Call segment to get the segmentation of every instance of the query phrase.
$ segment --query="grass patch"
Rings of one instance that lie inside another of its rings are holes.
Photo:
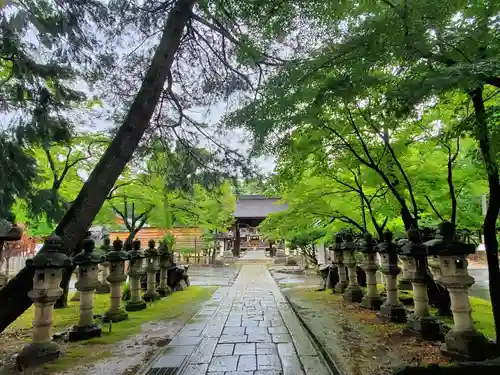
[[[102,336],[91,340],[65,344],[61,344],[64,355],[55,362],[42,366],[48,373],[62,371],[82,363],[88,363],[112,356],[109,345],[123,340],[140,332],[142,324],[153,321],[167,320],[177,318],[183,318],[186,322],[194,315],[202,302],[208,300],[218,287],[212,286],[206,287],[192,286],[183,291],[174,293],[167,297],[148,305],[147,309],[136,312],[129,312],[129,319],[121,322],[112,324],[112,332],[109,332],[109,325],[102,326]],[[69,306],[65,309],[54,310],[54,332],[63,331],[77,323],[79,316],[79,302],[69,302]],[[33,305],[11,325],[7,330],[31,330],[34,311]],[[94,314],[102,314],[109,308],[109,295],[95,294],[94,299]]]

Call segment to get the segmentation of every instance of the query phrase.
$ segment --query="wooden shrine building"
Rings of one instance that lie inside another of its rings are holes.
[[[235,255],[239,255],[241,249],[264,249],[269,246],[259,233],[258,226],[269,214],[285,210],[288,206],[278,203],[281,197],[269,197],[261,195],[241,195],[237,197],[236,209],[233,215],[236,219],[232,229],[234,241],[234,246],[233,251]]]

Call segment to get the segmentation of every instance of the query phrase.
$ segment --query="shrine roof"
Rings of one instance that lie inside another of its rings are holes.
[[[282,211],[286,209],[288,205],[277,203],[282,197],[269,197],[261,195],[242,195],[237,197],[236,209],[232,216],[238,218],[255,218],[262,219],[268,216],[269,214]]]

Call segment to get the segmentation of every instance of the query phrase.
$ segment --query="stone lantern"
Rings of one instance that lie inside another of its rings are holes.
[[[100,284],[96,289],[96,293],[101,294],[106,294],[110,292],[110,285],[107,279],[109,272],[109,266],[110,266],[108,261],[105,261],[100,264],[101,269],[101,273]],[[110,237],[105,237],[103,243],[100,249],[105,255],[111,250],[110,241]]]
[[[160,282],[158,288],[156,289],[158,293],[161,297],[165,297],[173,292],[167,284],[168,274],[168,269],[173,266],[173,254],[169,250],[167,245],[162,242],[158,249],[159,262],[160,274]]]
[[[382,320],[402,323],[406,321],[406,311],[403,305],[398,300],[397,276],[401,270],[398,265],[397,246],[392,241],[393,236],[391,231],[385,231],[383,235],[383,242],[378,245],[381,263],[380,266],[380,270],[385,277],[386,281],[387,298],[381,306],[377,316]]]
[[[89,236],[83,242],[83,251],[76,255],[73,259],[73,264],[78,267],[78,280],[74,285],[79,292],[80,298],[80,312],[79,321],[69,333],[69,341],[86,340],[101,336],[101,328],[93,322],[94,292],[95,288],[99,285],[98,272],[99,270],[98,265],[105,260],[105,253],[98,251],[94,251],[95,243]]]
[[[141,243],[139,240],[135,240],[132,245],[133,249],[129,251],[130,259],[128,272],[130,287],[130,299],[126,305],[126,311],[138,311],[146,309],[146,302],[141,298],[140,278],[146,274],[145,266],[144,265],[145,253],[141,249]]]
[[[427,269],[427,250],[425,245],[421,242],[421,238],[418,229],[411,228],[407,233],[409,241],[402,247],[402,254],[408,257],[408,274],[411,279],[414,297],[414,313],[408,317],[408,327],[424,339],[429,340],[437,340],[440,336],[440,326],[438,322],[435,318],[430,316],[429,309],[429,300],[427,292],[427,284],[428,280]]]
[[[399,240],[397,245],[399,250],[399,258],[401,262],[401,272],[398,278],[398,290],[412,290],[412,286],[409,274],[408,273],[408,266],[409,258],[401,253],[402,247],[409,241],[406,239]]]
[[[362,264],[362,269],[366,272],[367,284],[367,293],[363,298],[361,302],[361,307],[373,310],[378,310],[382,304],[382,299],[379,295],[377,289],[376,273],[378,269],[376,260],[377,252],[376,244],[371,234],[367,232],[363,234],[363,238],[360,244],[360,252],[362,252],[364,256],[364,260]]]
[[[106,254],[106,259],[110,265],[110,273],[107,279],[110,283],[110,309],[104,313],[104,321],[120,322],[128,319],[128,315],[121,305],[122,295],[122,284],[126,279],[127,277],[124,270],[125,266],[125,261],[130,258],[128,253],[123,250],[123,243],[118,237],[113,243],[113,250]]]
[[[355,256],[355,252],[358,246],[354,243],[352,234],[347,232],[344,236],[344,241],[341,247],[344,255],[344,263],[348,269],[348,276],[349,282],[347,287],[344,291],[344,295],[343,299],[347,302],[361,302],[363,296],[363,292],[357,281],[357,275],[356,268],[357,264]]]
[[[8,220],[11,224],[5,223],[10,225],[10,229],[3,234],[0,234],[0,290],[4,287],[8,280],[8,276],[3,271],[4,255],[3,253],[4,243],[10,241],[19,241],[22,236],[22,232],[21,228],[19,228],[15,222],[15,217],[11,214]]]
[[[52,330],[53,322],[52,317],[54,304],[62,294],[62,290],[60,287],[63,269],[69,267],[71,263],[68,257],[64,254],[60,252],[62,247],[61,238],[56,235],[50,235],[45,241],[43,248],[37,253],[35,257],[26,261],[26,266],[34,272],[33,284],[33,288],[28,294],[29,298],[34,302],[35,309],[33,323],[32,342],[24,347],[17,357],[16,361],[19,368],[25,368],[40,365],[44,363],[56,360],[60,355],[60,351],[58,345],[52,341]]]
[[[146,256],[147,262],[146,266],[147,278],[147,289],[143,296],[143,299],[148,302],[153,301],[160,299],[160,296],[156,290],[156,273],[158,269],[157,261],[158,257],[158,253],[155,247],[155,241],[151,239],[148,243],[148,250],[146,250]]]
[[[446,286],[450,294],[454,325],[452,329],[446,334],[444,343],[441,348],[444,353],[453,357],[473,361],[485,360],[489,353],[489,343],[486,337],[477,331],[474,326],[471,315],[472,310],[469,301],[468,290],[475,280],[467,272],[467,261],[466,256],[475,252],[475,246],[471,244],[466,244],[456,239],[453,223],[444,222],[439,225],[439,231],[436,238],[425,243],[430,253],[438,256],[440,265],[440,272],[437,279]]]
[[[338,281],[334,288],[333,292],[339,293],[343,293],[346,288],[348,283],[344,262],[344,257],[342,247],[342,233],[336,233],[335,238],[335,244],[333,250],[333,264],[337,265],[338,275]]]

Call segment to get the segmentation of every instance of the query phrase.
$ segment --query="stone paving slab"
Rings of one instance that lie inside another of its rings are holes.
[[[329,372],[318,355],[307,334],[289,306],[265,266],[261,264],[244,264],[232,287],[220,287],[212,298],[161,353],[152,364],[151,369],[159,369],[169,367],[178,367],[177,375],[319,375],[328,375]],[[153,374],[147,371],[143,374]]]

